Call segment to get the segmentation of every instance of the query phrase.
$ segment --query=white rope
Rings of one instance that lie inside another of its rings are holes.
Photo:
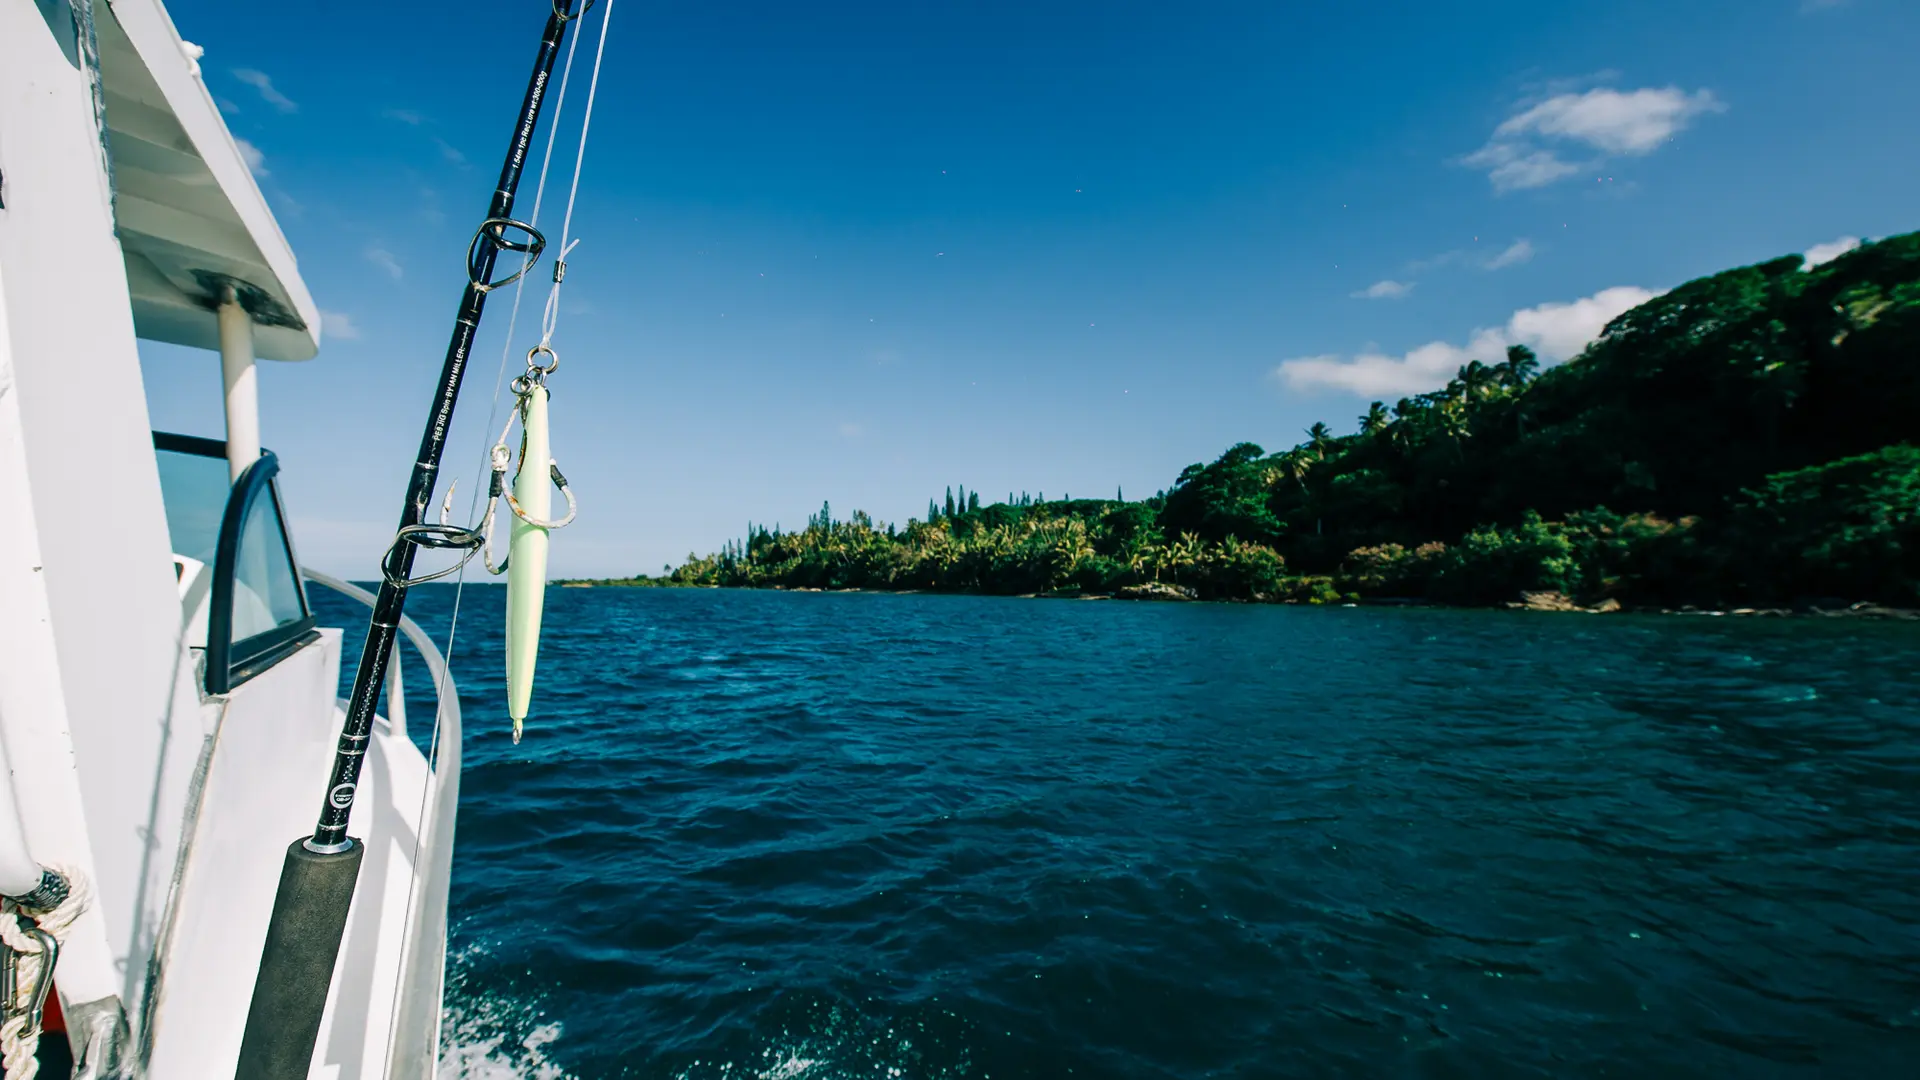
[[[51,867],[69,883],[68,897],[50,911],[21,910],[11,898],[0,904],[0,943],[15,953],[15,982],[13,999],[4,1003],[7,1018],[0,1026],[0,1058],[7,1080],[34,1080],[39,1070],[37,1056],[40,1034],[40,1016],[32,1015],[33,995],[44,961],[41,942],[19,924],[23,917],[63,944],[71,926],[91,902],[91,890],[84,876],[66,867]]]

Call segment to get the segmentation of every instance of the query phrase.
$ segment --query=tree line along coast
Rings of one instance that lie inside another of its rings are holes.
[[[826,506],[799,531],[752,527],[745,537],[660,575],[567,584],[764,587],[1176,598],[1307,603],[1386,601],[1588,609],[1848,610],[1894,614],[1920,604],[1920,232],[1871,242],[1815,268],[1793,255],[1696,279],[1618,316],[1581,355],[1545,371],[1526,346],[1512,346],[1501,363],[1470,362],[1437,391],[1370,405],[1350,435],[1316,423],[1297,446],[1274,453],[1247,441],[1183,470],[1168,489],[1140,501],[1013,496],[983,505],[977,492],[951,492],[906,526],[881,525],[860,511],[838,521]]]

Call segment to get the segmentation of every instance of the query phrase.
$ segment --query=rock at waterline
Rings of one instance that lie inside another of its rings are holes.
[[[1622,606],[1617,599],[1609,598],[1592,607],[1582,607],[1565,594],[1557,591],[1535,591],[1521,593],[1521,600],[1510,602],[1506,605],[1509,609],[1543,611],[1602,613],[1614,613],[1622,610]]]
[[[1143,584],[1125,587],[1115,592],[1114,597],[1118,599],[1182,601],[1198,599],[1197,591],[1191,588],[1159,582],[1151,582]]]

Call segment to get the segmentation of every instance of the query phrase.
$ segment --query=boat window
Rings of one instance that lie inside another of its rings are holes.
[[[214,561],[223,515],[232,487],[222,442],[155,433],[156,456],[172,552],[209,564]]]
[[[267,496],[255,500],[243,522],[234,566],[231,633],[236,643],[302,620],[307,613],[277,499],[270,487]]]
[[[265,451],[231,486],[222,514],[212,559],[213,571],[208,610],[205,681],[208,693],[223,693],[266,670],[314,636],[315,621],[304,594],[275,479],[279,463],[273,454]]]

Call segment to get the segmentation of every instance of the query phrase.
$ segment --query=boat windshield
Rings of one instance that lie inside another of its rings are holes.
[[[231,635],[236,643],[306,619],[307,611],[277,502],[270,494],[255,500],[249,508],[241,532],[235,561]]]
[[[214,562],[224,512],[231,490],[228,465],[222,445],[215,441],[156,435],[156,455],[172,551],[209,565]]]
[[[263,454],[260,464],[268,470],[250,483],[245,476],[237,489],[230,481],[224,443],[215,440],[155,432],[154,441],[172,552],[200,562],[231,580],[231,608],[225,614],[227,640],[239,648],[258,637],[307,621],[309,616],[273,479],[278,466],[271,454]],[[232,547],[222,564],[222,532],[228,513],[241,514],[236,535],[225,540]]]

